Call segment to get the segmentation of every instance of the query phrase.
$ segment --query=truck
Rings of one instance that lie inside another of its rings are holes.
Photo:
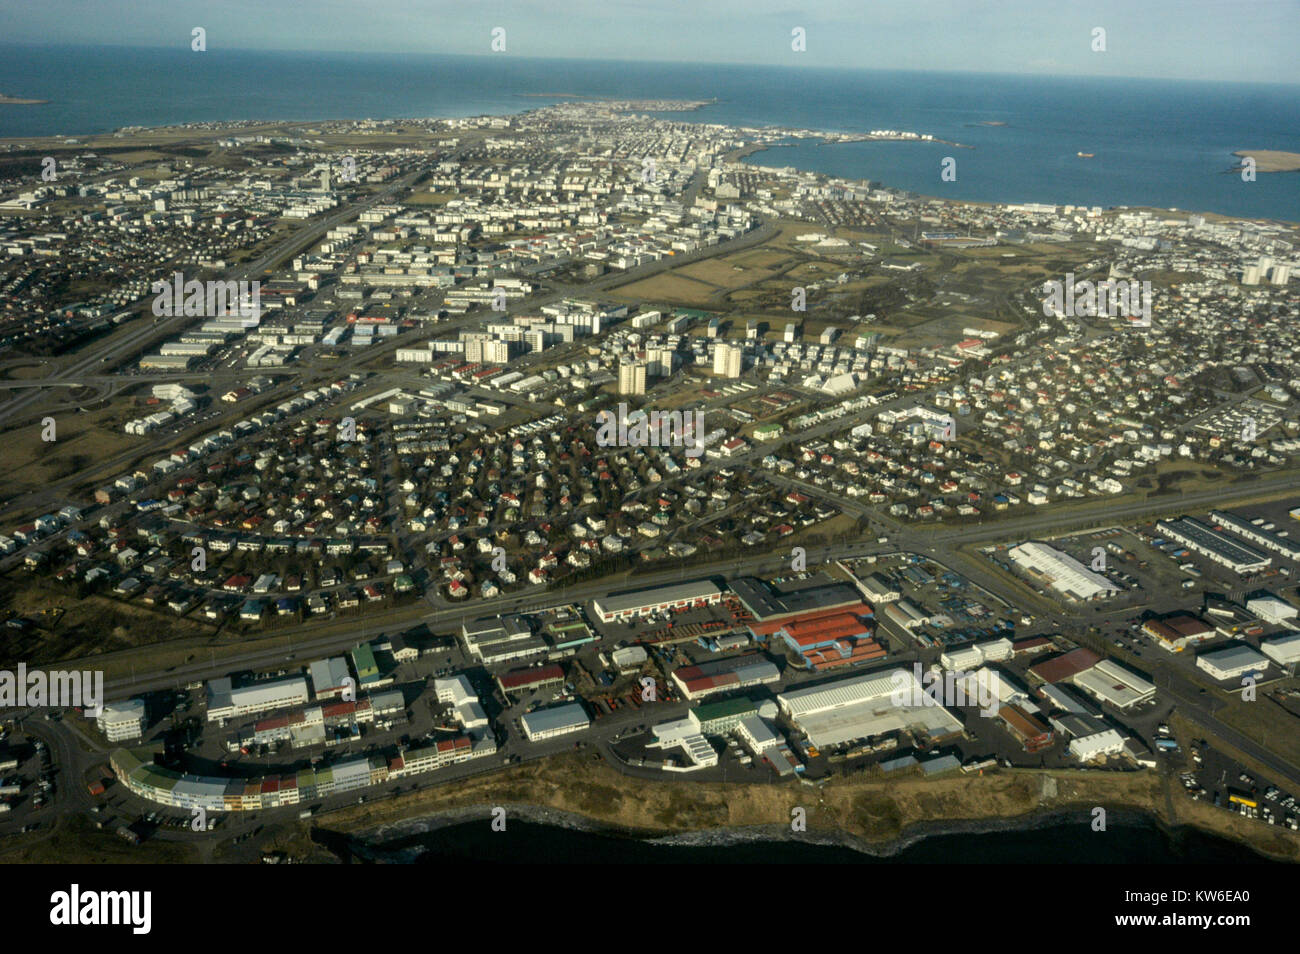
[[[17,795],[21,789],[19,784],[5,784],[0,786],[0,796]]]
[[[96,780],[89,783],[87,787],[89,794],[93,796],[97,796],[103,794],[105,791],[105,787],[102,781]]]
[[[299,812],[298,819],[306,819],[311,818],[315,813],[316,807],[312,806]]]

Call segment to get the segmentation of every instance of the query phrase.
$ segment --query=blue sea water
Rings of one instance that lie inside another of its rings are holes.
[[[800,144],[756,154],[749,161],[872,180],[919,193],[967,200],[1153,206],[1300,222],[1300,173],[1261,173],[1253,183],[1228,172],[1238,148],[1300,151],[1300,86],[1275,85],[743,66],[524,59],[508,55],[460,56],[351,54],[137,48],[0,45],[0,92],[52,101],[40,106],[0,105],[0,137],[97,133],[128,125],[150,126],[202,120],[444,117],[512,113],[563,100],[562,96],[717,100],[697,112],[664,114],[689,121],[856,132],[887,128],[915,131],[974,146],[963,150],[935,143]],[[941,160],[956,158],[957,181],[940,180]]]

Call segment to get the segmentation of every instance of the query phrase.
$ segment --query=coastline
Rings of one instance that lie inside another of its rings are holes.
[[[929,839],[948,836],[1030,832],[1073,823],[1088,825],[1092,815],[1083,808],[1053,809],[1018,818],[949,819],[918,823],[897,837],[881,842],[871,842],[844,831],[794,833],[784,824],[749,825],[676,833],[649,832],[599,821],[581,814],[529,803],[503,804],[512,820],[612,838],[635,840],[651,846],[690,848],[723,848],[740,844],[793,843],[847,849],[871,859],[888,860]],[[423,845],[385,846],[474,821],[487,821],[488,806],[448,809],[343,835],[353,858],[380,863],[413,863],[427,850]],[[1109,814],[1109,824],[1148,828],[1173,841],[1186,831],[1208,834],[1191,825],[1168,826],[1162,819],[1143,811],[1116,809]],[[1220,839],[1256,853],[1262,863],[1277,862],[1241,843]]]

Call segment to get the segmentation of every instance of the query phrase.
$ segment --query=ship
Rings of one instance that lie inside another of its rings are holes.
[[[1080,151],[1076,155],[1081,158],[1094,158],[1095,154],[1091,153],[1087,153]]]

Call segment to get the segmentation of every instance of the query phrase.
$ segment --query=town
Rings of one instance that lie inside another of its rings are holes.
[[[263,811],[299,821],[549,758],[597,760],[638,783],[899,778],[1074,769],[1178,779],[1184,812],[1215,806],[1217,824],[1296,831],[1300,762],[1289,720],[1300,717],[1296,460],[1300,445],[1295,226],[1155,209],[962,203],[745,160],[816,130],[728,127],[658,118],[701,105],[660,101],[567,102],[506,116],[420,120],[198,123],[0,146],[0,413],[8,459],[0,529],[0,595],[7,627],[4,665],[103,671],[105,704],[8,713],[2,830],[20,834],[66,815],[137,845],[250,838]],[[876,130],[874,139],[930,142],[931,134]],[[1122,308],[1086,304],[1117,287]]]

